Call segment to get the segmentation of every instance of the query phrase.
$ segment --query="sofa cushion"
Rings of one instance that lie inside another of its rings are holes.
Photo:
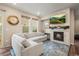
[[[36,42],[41,42],[47,40],[47,35],[43,35],[45,36],[39,36],[30,38],[28,39]]]
[[[23,33],[25,38],[28,39],[28,34],[27,33]]]
[[[23,47],[26,48],[31,45],[30,44],[27,40],[26,41],[25,39],[22,43]]]
[[[15,41],[20,43],[25,39],[20,36],[16,34],[13,34],[12,39],[12,41]]]
[[[15,33],[15,34],[24,38],[25,38],[24,33]]]
[[[45,33],[38,32],[34,32],[32,33],[24,34],[25,38],[28,38],[26,39],[30,38],[39,36],[43,36],[44,34]]]

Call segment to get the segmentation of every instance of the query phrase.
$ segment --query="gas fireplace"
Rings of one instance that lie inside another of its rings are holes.
[[[54,36],[54,40],[63,41],[64,41],[64,32],[59,32],[57,31],[56,33],[56,30],[53,34]]]

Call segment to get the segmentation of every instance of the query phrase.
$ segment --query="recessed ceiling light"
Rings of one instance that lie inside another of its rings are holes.
[[[39,10],[37,13],[38,17],[40,14]]]

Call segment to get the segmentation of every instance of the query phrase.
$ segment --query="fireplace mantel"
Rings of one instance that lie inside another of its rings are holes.
[[[64,33],[64,29],[60,28],[62,29],[51,29],[51,31],[58,31],[62,32],[63,31]]]

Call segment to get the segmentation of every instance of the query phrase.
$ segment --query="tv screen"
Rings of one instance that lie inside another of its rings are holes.
[[[66,19],[66,15],[58,15],[50,17],[50,24],[60,24],[65,23]]]

